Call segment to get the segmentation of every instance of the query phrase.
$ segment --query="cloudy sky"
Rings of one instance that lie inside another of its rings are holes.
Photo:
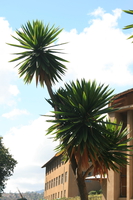
[[[0,1],[0,83],[0,135],[3,136],[3,142],[13,156],[18,162],[13,175],[7,183],[6,192],[16,192],[18,187],[22,192],[40,190],[44,188],[44,170],[40,167],[54,155],[54,149],[56,145],[52,140],[45,136],[46,131],[49,125],[46,122],[46,118],[41,116],[53,109],[46,103],[45,98],[49,98],[46,88],[36,87],[34,82],[30,85],[24,85],[23,80],[18,77],[17,68],[14,68],[15,64],[7,62],[13,58],[12,53],[17,51],[5,43],[13,43],[15,42],[11,36],[15,34],[15,30],[18,29],[29,20],[31,21],[37,19],[41,20],[45,23],[49,23],[64,29],[59,38],[59,42],[69,42],[63,47],[66,53],[63,57],[70,61],[67,65],[68,70],[61,83],[55,84],[54,89],[56,89],[65,82],[72,80],[84,78],[87,80],[92,79],[102,83],[109,84],[110,88],[114,88],[116,94],[133,87],[133,45],[131,40],[127,40],[128,36],[132,34],[132,30],[121,30],[124,26],[132,23],[133,17],[122,12],[122,9],[133,9],[133,4],[132,0],[114,0],[110,1],[102,0],[82,0],[65,0],[47,1],[43,0],[21,1],[13,0],[11,4],[10,0]]]

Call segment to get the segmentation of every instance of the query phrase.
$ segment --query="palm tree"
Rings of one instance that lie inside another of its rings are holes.
[[[58,39],[57,37],[61,32],[63,30],[58,28],[60,27],[55,28],[54,26],[50,27],[49,28],[49,23],[48,25],[44,25],[42,21],[37,20],[32,22],[32,23],[28,21],[24,27],[22,24],[21,30],[17,30],[16,33],[18,37],[12,36],[18,43],[18,44],[8,44],[15,47],[21,48],[24,51],[17,53],[14,54],[18,56],[18,57],[9,62],[20,61],[16,66],[19,66],[18,72],[20,76],[20,77],[24,76],[24,82],[28,84],[32,82],[34,75],[36,79],[36,85],[37,87],[38,83],[38,81],[43,88],[45,84],[46,84],[50,97],[53,99],[52,83],[53,85],[59,79],[61,80],[66,70],[66,66],[62,63],[64,62],[68,62],[66,60],[62,58],[57,56],[57,54],[61,53],[60,49],[56,49],[56,46],[57,47],[64,44],[64,43],[59,44],[55,43]]]
[[[60,142],[56,149],[57,151],[62,153],[66,158],[66,160],[69,159],[71,163],[73,171],[76,177],[81,199],[82,200],[88,200],[88,196],[86,188],[85,179],[89,172],[93,170],[94,175],[99,174],[101,175],[101,179],[111,169],[115,171],[119,171],[117,164],[124,166],[127,162],[127,152],[128,148],[127,144],[128,140],[126,138],[127,130],[123,130],[121,133],[121,126],[116,126],[116,123],[112,123],[105,119],[107,113],[111,112],[115,109],[107,106],[111,102],[113,90],[111,90],[106,86],[99,84],[98,86],[95,81],[91,82],[91,81],[86,82],[85,80],[81,80],[81,83],[78,79],[76,83],[72,82],[65,85],[65,89],[61,87],[55,94],[54,102],[51,100],[47,100],[53,107],[55,103],[58,107],[58,111],[52,111],[60,117],[58,119],[48,120],[48,122],[54,123],[48,130],[47,134],[53,134],[55,140],[59,140]]]
[[[133,15],[133,10],[123,10],[125,13]],[[133,24],[131,24],[126,26],[122,29],[128,29],[133,28]],[[133,36],[132,34],[129,38],[128,36],[128,39],[132,39],[133,37]]]

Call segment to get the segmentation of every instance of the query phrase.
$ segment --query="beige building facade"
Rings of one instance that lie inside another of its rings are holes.
[[[103,193],[103,200],[133,200],[133,157],[131,156],[129,161],[129,165],[120,168],[120,173],[112,172],[114,171],[110,170],[109,173],[108,179],[104,180],[103,181],[102,185]],[[113,113],[112,112],[109,116],[111,120],[112,121],[117,120],[118,124],[119,122],[123,122],[123,128],[127,127],[129,131],[129,135],[126,137],[133,137],[133,89],[130,89],[115,96],[116,98],[113,102],[113,104],[116,104],[119,109]],[[132,144],[133,141],[130,141],[129,144]],[[133,154],[132,152],[129,153]]]
[[[42,166],[42,168],[46,167],[45,174],[45,186],[44,199],[49,200],[53,200],[58,198],[67,197],[72,197],[79,196],[79,193],[75,177],[73,172],[69,161],[66,163],[65,164],[62,160],[62,156],[58,154],[57,154],[52,158],[47,162],[47,163]],[[86,180],[86,184],[87,186],[88,192],[93,190],[97,190],[101,189],[101,186],[98,180],[92,181],[94,180]]]

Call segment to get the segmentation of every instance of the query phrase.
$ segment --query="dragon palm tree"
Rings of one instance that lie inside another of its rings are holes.
[[[116,126],[116,123],[112,123],[106,119],[106,114],[115,110],[113,107],[108,107],[109,102],[110,103],[113,96],[113,90],[111,90],[106,86],[99,84],[98,86],[95,81],[94,82],[82,80],[75,83],[73,82],[65,85],[65,90],[64,88],[60,88],[55,95],[55,101],[49,100],[48,101],[53,107],[55,103],[58,107],[58,111],[53,111],[54,114],[58,114],[59,118],[47,121],[54,123],[48,130],[47,134],[53,134],[55,140],[59,140],[60,142],[56,149],[59,153],[60,151],[64,156],[65,154],[66,162],[68,158],[71,163],[73,171],[76,176],[78,186],[80,194],[81,200],[88,200],[88,196],[86,188],[85,179],[89,172],[93,170],[94,175],[99,174],[101,175],[101,179],[111,169],[115,171],[119,171],[118,165],[123,166],[128,163],[127,158],[127,150],[131,147],[126,144],[131,139],[126,139],[127,130],[121,131],[122,126]]]
[[[15,47],[21,48],[24,51],[20,52],[14,54],[19,56],[9,62],[20,61],[16,66],[19,66],[18,72],[20,76],[20,77],[24,77],[24,82],[28,84],[32,82],[34,76],[35,76],[36,82],[36,86],[37,86],[39,82],[43,88],[46,84],[50,97],[53,98],[52,84],[53,84],[60,79],[61,80],[66,70],[66,66],[62,63],[64,62],[68,62],[63,58],[56,56],[61,53],[60,49],[56,49],[56,46],[57,47],[64,44],[65,43],[58,44],[56,43],[58,38],[57,36],[61,33],[62,29],[59,29],[59,27],[55,28],[54,26],[50,27],[48,26],[50,25],[44,25],[42,21],[37,20],[32,22],[32,23],[28,21],[25,25],[21,27],[21,30],[17,30],[16,32],[17,36],[11,36],[19,43],[17,44],[8,44]]]

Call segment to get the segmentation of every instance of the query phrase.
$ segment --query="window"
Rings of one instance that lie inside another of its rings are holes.
[[[64,197],[66,197],[66,190],[64,190]]]
[[[47,190],[47,183],[45,183],[45,190]]]
[[[61,165],[61,158],[59,158],[59,168]]]
[[[53,180],[51,180],[51,189],[53,186]]]
[[[58,159],[56,163],[57,167],[58,169]]]
[[[53,173],[53,165],[51,165],[51,170]]]
[[[67,172],[65,172],[65,182],[67,182]]]
[[[55,199],[57,199],[57,193],[55,193]]]
[[[61,176],[61,184],[63,184],[63,173]]]
[[[50,185],[51,187],[51,182],[49,180],[49,189],[51,188]]]
[[[51,173],[51,166],[49,166],[49,173]]]
[[[53,186],[54,188],[55,186],[55,179],[54,177]]]
[[[63,191],[61,191],[61,199],[63,196]]]
[[[60,192],[58,192],[58,198],[60,198]]]
[[[58,177],[56,177],[56,187],[58,184]]]
[[[59,175],[58,181],[58,185],[60,185],[60,177]]]

